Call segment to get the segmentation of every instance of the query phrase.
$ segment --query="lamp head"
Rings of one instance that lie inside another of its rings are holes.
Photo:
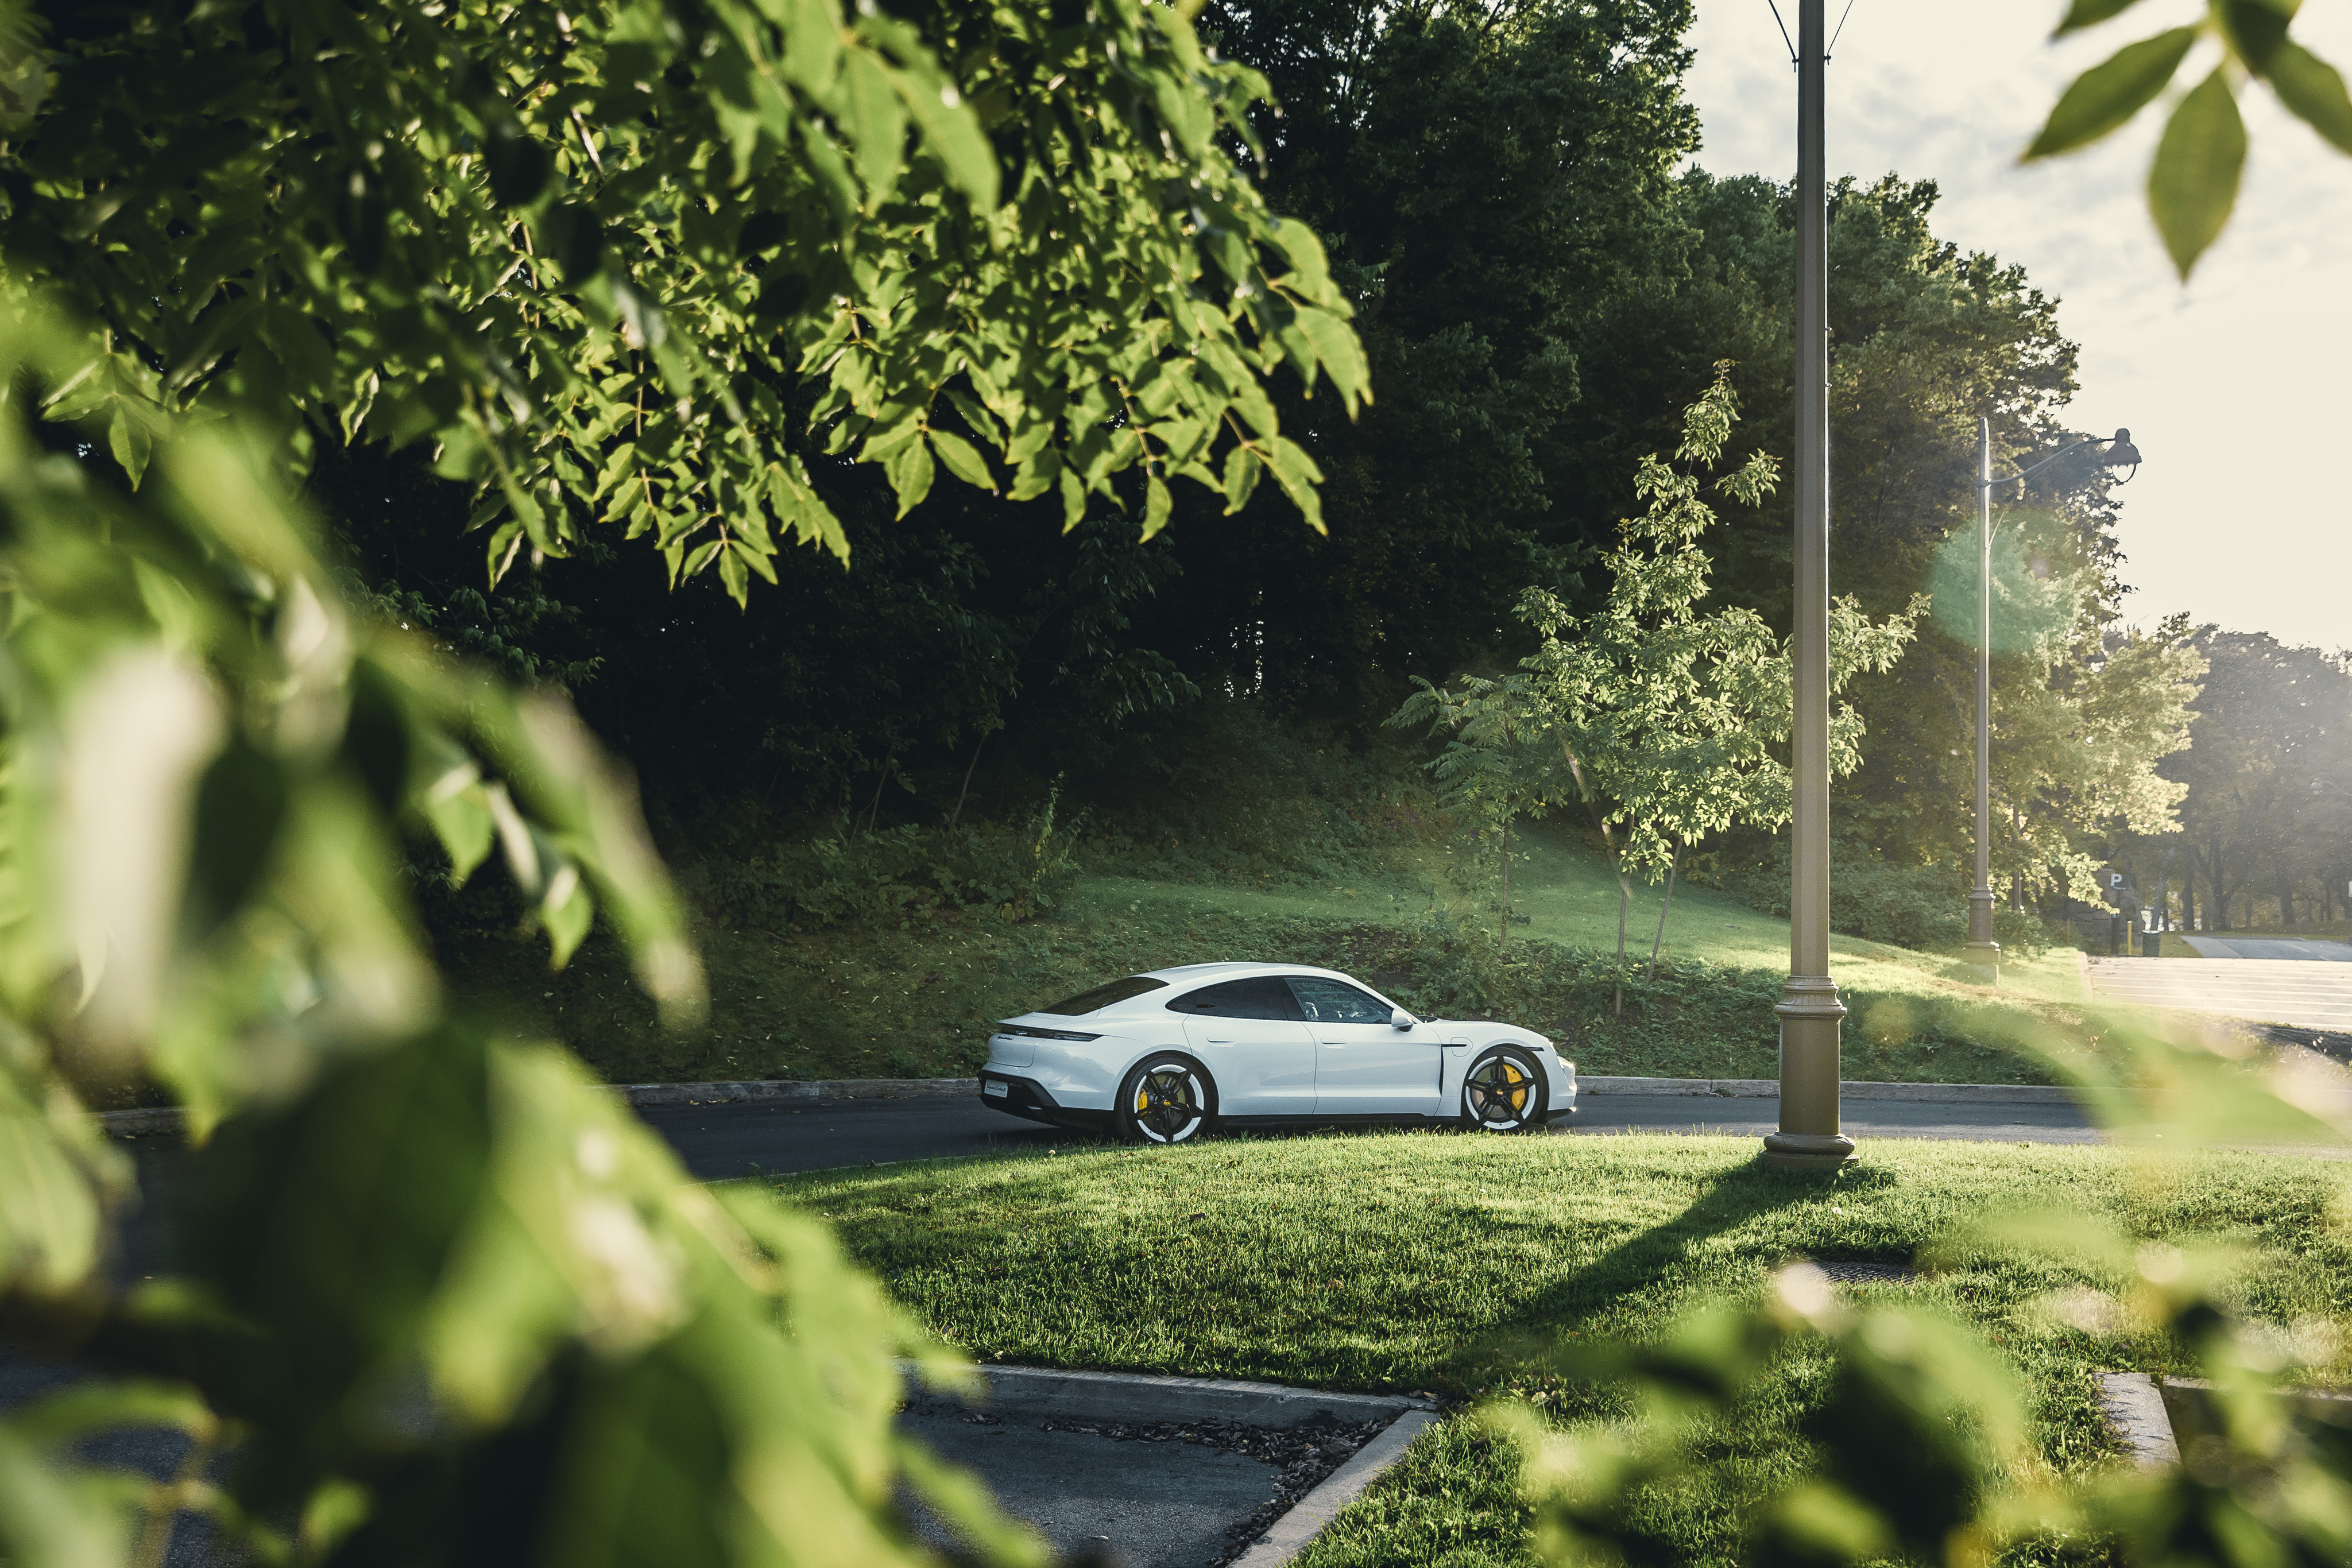
[[[2143,459],[2131,441],[2129,429],[2119,428],[2111,440],[2102,461],[2106,466],[2137,466]]]

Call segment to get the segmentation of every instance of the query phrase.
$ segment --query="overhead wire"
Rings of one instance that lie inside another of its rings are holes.
[[[1847,0],[1846,7],[1825,51],[1825,60],[1832,57],[1838,37],[1842,37],[1843,28],[1853,7],[1854,0]]]
[[[1784,39],[1784,45],[1788,47],[1792,68],[1798,65],[1798,55],[1776,5],[1778,0],[1767,0]],[[1842,37],[1843,29],[1853,8],[1854,0],[1848,0],[1839,23],[1831,38],[1824,56],[1825,60],[1832,57],[1837,39]]]
[[[1768,4],[1780,30],[1789,51],[1792,69],[1798,66],[1798,57],[1793,42],[1790,39],[1786,26],[1778,10],[1777,0],[1768,0]]]

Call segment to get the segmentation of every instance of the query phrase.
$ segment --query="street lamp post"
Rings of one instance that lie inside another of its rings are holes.
[[[1779,1130],[1764,1139],[1765,1157],[1773,1164],[1803,1168],[1834,1167],[1855,1158],[1855,1144],[1840,1130],[1840,1061],[1843,1006],[1829,970],[1829,829],[1828,494],[1825,105],[1825,0],[1801,0],[1796,46],[1799,85],[1799,166],[1796,187],[1796,432],[1792,654],[1790,969],[1777,1012],[1780,1033]]]
[[[1988,983],[1998,983],[2000,951],[1994,935],[1994,895],[1990,886],[1990,673],[1991,537],[1990,497],[1995,484],[2019,483],[2063,456],[2086,446],[2106,444],[2109,449],[2101,461],[2105,466],[2129,466],[2136,472],[2141,459],[2127,429],[2118,429],[2113,437],[2085,439],[2070,444],[2032,467],[1998,480],[1992,476],[1989,418],[1979,417],[1979,601],[1975,762],[1975,884],[1969,894],[1969,936],[1964,946],[1964,962],[1977,968]]]

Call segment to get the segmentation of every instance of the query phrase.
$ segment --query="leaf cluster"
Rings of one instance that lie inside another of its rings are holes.
[[[2168,117],[2147,175],[2149,213],[2182,281],[2226,225],[2236,196],[2249,142],[2236,95],[2247,80],[2263,80],[2285,108],[2340,151],[2352,153],[2352,103],[2341,72],[2289,37],[2290,26],[2301,0],[2209,0],[2199,20],[2172,27],[2127,47],[2077,78],[2062,95],[2023,157],[2032,160],[2063,153],[2101,139],[2126,123],[2162,93],[2200,43],[2217,45],[2219,57],[2209,71],[2179,98]],[[2059,38],[2105,22],[2132,8],[2138,0],[2073,0],[2055,32]]]
[[[194,1510],[257,1562],[903,1563],[921,1560],[898,1521],[896,1488],[910,1485],[988,1561],[1039,1563],[1041,1545],[1000,1520],[980,1490],[894,1435],[901,1354],[946,1381],[959,1376],[814,1223],[751,1197],[713,1197],[560,1047],[502,1040],[447,1012],[398,863],[409,837],[430,838],[461,878],[498,853],[561,963],[601,915],[633,954],[640,982],[676,1020],[701,1009],[703,977],[626,779],[559,701],[451,668],[416,640],[352,614],[247,430],[134,402],[80,413],[74,452],[44,444],[89,338],[16,292],[0,304],[0,1332],[14,1344],[102,1372],[0,1418],[0,1555],[14,1563],[156,1562],[181,1512]],[[183,1103],[195,1145],[178,1173],[192,1197],[173,1271],[125,1283],[114,1269],[130,1164],[82,1107],[153,1085]],[[90,1459],[84,1439],[127,1427],[181,1434],[191,1445],[180,1473],[158,1479]],[[94,452],[128,420],[150,461],[135,492],[117,484]]]
[[[417,0],[356,12],[326,0],[261,0],[247,8],[126,7],[116,25],[42,38],[16,25],[10,65],[39,86],[0,127],[0,213],[6,264],[92,322],[85,398],[251,413],[294,435],[293,464],[319,439],[430,443],[441,472],[474,486],[493,581],[519,558],[565,555],[601,520],[661,551],[673,581],[712,570],[739,603],[789,539],[847,554],[847,538],[823,492],[840,462],[881,465],[905,513],[943,469],[984,491],[1061,497],[1068,522],[1139,467],[1146,535],[1164,522],[1180,474],[1241,505],[1264,471],[1316,522],[1317,466],[1281,430],[1265,381],[1286,363],[1310,390],[1325,375],[1350,412],[1369,395],[1364,361],[1313,234],[1271,214],[1233,156],[1263,80],[1205,52],[1178,13],[1135,0],[939,9],[917,23],[824,0],[608,0],[565,11],[486,0]],[[113,436],[136,480],[142,437],[127,414]]]

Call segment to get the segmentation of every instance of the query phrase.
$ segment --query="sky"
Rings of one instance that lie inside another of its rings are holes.
[[[2079,392],[2061,420],[2088,434],[2128,427],[2147,463],[2119,497],[2126,622],[2149,627],[2172,612],[2332,651],[2352,645],[2352,159],[2334,151],[2255,85],[2241,94],[2252,147],[2231,225],[2182,287],[2145,211],[2144,176],[2168,98],[2091,150],[2027,167],[2016,162],[2067,81],[2126,44],[2202,14],[2202,0],[2155,0],[2062,45],[2048,41],[2061,0],[1854,0],[1828,68],[1827,149],[1830,173],[1936,180],[1943,194],[1932,220],[1938,237],[2025,267],[2032,284],[2060,299],[2059,325],[2080,347]],[[1699,0],[1687,89],[1702,116],[1706,141],[1696,161],[1716,174],[1794,174],[1795,77],[1769,0]],[[2352,5],[2305,7],[2294,35],[2320,57],[2352,73]],[[2212,65],[2210,44],[2185,65],[2178,82],[2192,86]],[[1797,0],[1779,0],[1793,35]],[[1833,28],[1845,0],[1829,0]]]

